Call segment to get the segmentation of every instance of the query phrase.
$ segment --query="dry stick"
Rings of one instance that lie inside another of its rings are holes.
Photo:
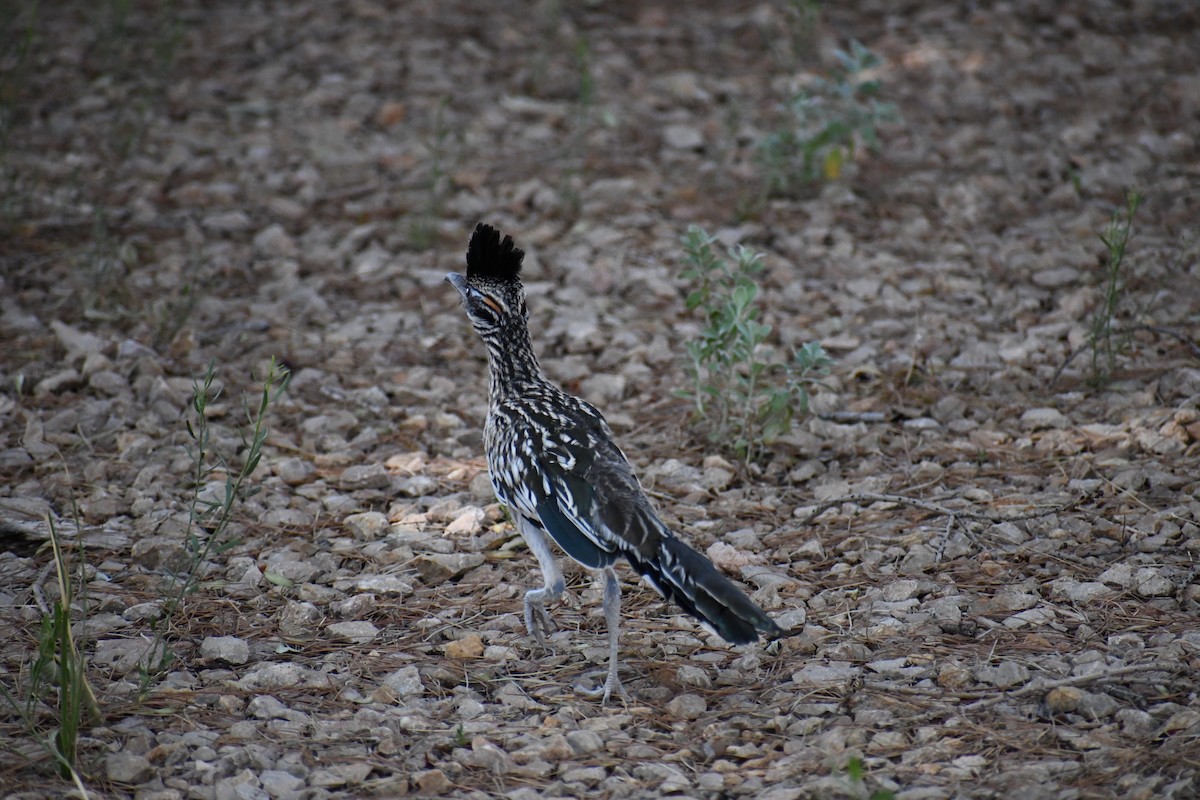
[[[1070,677],[1044,683],[1031,684],[1009,693],[1003,693],[962,707],[962,711],[973,711],[983,709],[1007,700],[1034,694],[1045,693],[1057,688],[1113,679],[1136,673],[1157,671],[1161,672],[1178,673],[1184,670],[1183,665],[1166,665],[1154,663],[1131,665],[1109,671],[1092,673]]]
[[[1110,680],[1142,672],[1165,672],[1175,674],[1184,672],[1186,668],[1180,664],[1167,665],[1152,663],[1127,666],[1104,672],[1097,672],[1050,681],[1033,683],[1011,692],[1003,692],[966,705],[947,709],[943,707],[928,710],[907,718],[912,722],[921,722],[945,716],[956,711],[961,714],[982,710],[1006,701],[1036,694],[1044,694],[1057,688]],[[912,687],[895,687],[871,682],[866,687],[891,694],[924,695],[932,699],[945,695]],[[958,699],[966,699],[959,693]]]
[[[43,616],[49,616],[51,612],[49,603],[46,598],[43,586],[51,571],[54,567],[54,562],[52,561],[46,564],[37,577],[31,587],[31,591],[38,607]]]
[[[840,424],[865,423],[884,423],[895,416],[881,412],[832,411],[816,414],[818,418]]]
[[[1092,495],[1084,495],[1060,505],[1014,515],[988,514],[951,508],[927,501],[900,495],[869,493],[858,493],[823,501],[812,508],[811,512],[804,521],[808,522],[828,509],[847,503],[865,503],[886,502],[910,506],[953,518],[996,523],[1034,519],[1070,510],[1087,499]]]
[[[1200,346],[1187,335],[1173,329],[1160,326],[1148,325],[1138,325],[1127,329],[1121,329],[1114,332],[1118,335],[1125,333],[1131,334],[1138,331],[1148,331],[1173,338],[1188,346],[1194,356],[1200,359]],[[1049,388],[1053,388],[1064,371],[1077,356],[1093,344],[1090,342],[1086,342],[1071,351],[1057,369],[1049,384]]]
[[[953,509],[930,502],[900,495],[861,493],[828,500],[816,506],[805,521],[810,521],[829,508],[849,502],[853,503],[872,502],[888,502],[912,506],[948,517],[946,528],[940,539],[935,550],[935,561],[941,561],[955,523],[963,519],[989,522],[995,524],[1002,522],[1028,520],[1066,511],[1080,504],[1091,495],[1084,495],[1060,505],[1035,511],[1012,515],[985,514],[958,509]]]

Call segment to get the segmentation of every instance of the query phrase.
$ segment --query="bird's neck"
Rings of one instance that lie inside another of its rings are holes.
[[[503,339],[489,340],[487,344],[489,361],[490,395],[493,401],[522,391],[533,385],[544,384],[546,380],[532,347],[527,328],[522,327],[507,332]]]

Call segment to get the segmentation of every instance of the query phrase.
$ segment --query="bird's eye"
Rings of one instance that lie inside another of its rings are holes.
[[[481,292],[475,291],[473,295],[470,307],[473,316],[490,325],[497,325],[503,310],[495,299]]]

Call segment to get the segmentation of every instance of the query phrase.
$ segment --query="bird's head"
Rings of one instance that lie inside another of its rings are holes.
[[[502,238],[498,230],[480,222],[472,234],[466,257],[467,271],[465,276],[459,273],[449,273],[445,279],[459,291],[467,315],[476,331],[486,339],[497,335],[515,325],[523,327],[528,316],[523,287],[519,277],[524,251],[515,247],[510,235]]]

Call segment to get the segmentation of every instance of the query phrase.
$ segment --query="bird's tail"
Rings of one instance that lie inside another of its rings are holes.
[[[634,555],[629,558],[635,570],[648,579],[664,597],[675,602],[707,628],[731,644],[747,644],[757,641],[761,635],[769,639],[789,635],[747,597],[745,593],[719,571],[710,560],[681,541],[664,527],[657,551],[650,559]]]

